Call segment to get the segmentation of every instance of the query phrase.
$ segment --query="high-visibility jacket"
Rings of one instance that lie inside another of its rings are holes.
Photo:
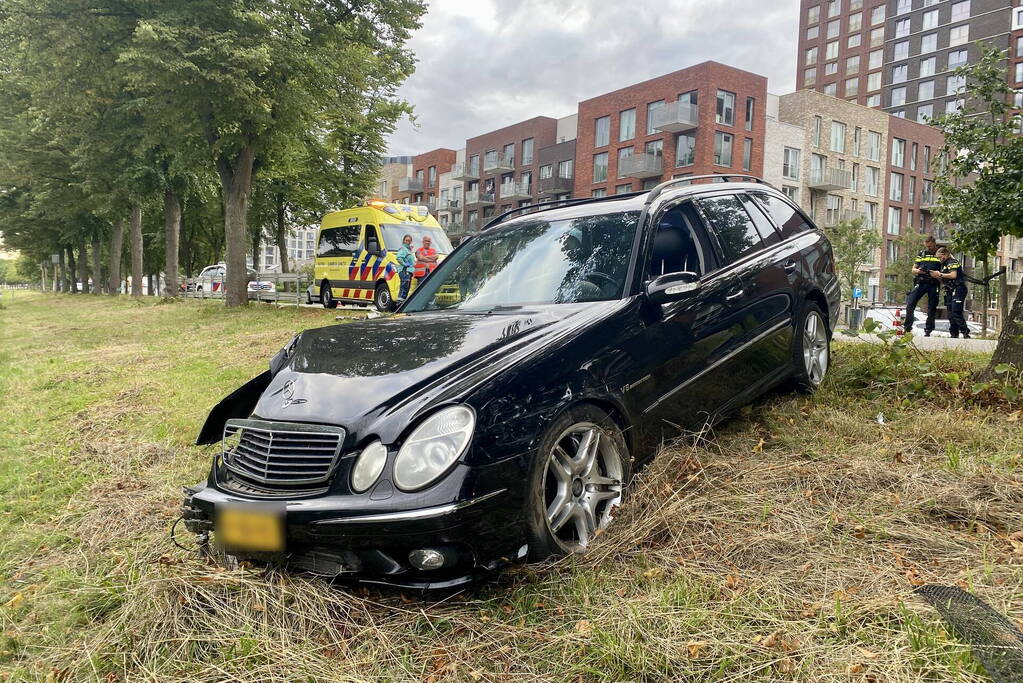
[[[930,276],[930,271],[940,271],[941,267],[941,262],[933,253],[926,250],[921,250],[915,259],[914,266],[919,269],[924,271],[924,274],[914,276],[914,285],[923,285],[926,287],[937,287],[937,280]]]
[[[416,251],[415,278],[424,278],[428,273],[433,271],[437,265],[436,261],[428,263],[422,260],[424,256],[437,256],[437,251],[433,248],[429,248],[420,247]]]

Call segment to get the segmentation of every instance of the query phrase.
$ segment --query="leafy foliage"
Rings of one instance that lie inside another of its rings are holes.
[[[881,237],[875,228],[867,227],[862,217],[851,221],[843,220],[827,230],[828,237],[833,249],[840,280],[847,290],[848,296],[852,298],[852,291],[860,282],[861,267],[872,263],[875,251],[881,244]]]

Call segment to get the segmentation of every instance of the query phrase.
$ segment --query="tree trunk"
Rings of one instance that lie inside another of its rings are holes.
[[[244,306],[248,304],[247,287],[246,254],[248,243],[247,217],[254,162],[254,150],[247,146],[240,151],[232,165],[223,160],[218,162],[218,172],[224,192],[226,264],[226,289],[225,300],[227,307]]]
[[[82,284],[81,291],[86,294],[90,293],[88,256],[87,251],[85,237],[83,235],[79,237],[78,246],[78,278]]]
[[[143,292],[142,284],[144,275],[143,268],[142,210],[140,206],[136,205],[131,208],[130,233],[131,267],[131,296],[136,297],[142,296]]]
[[[990,300],[989,280],[987,279],[989,275],[989,268],[987,259],[985,258],[982,263],[983,267],[982,269],[984,282],[983,288],[982,321],[982,336],[987,336],[988,326],[988,317],[987,312]]]
[[[1023,369],[1023,286],[1017,292],[1009,313],[1003,321],[996,348],[988,366],[982,374],[982,377],[989,378],[995,377],[994,368],[1002,364],[1012,364],[1018,369]]]
[[[108,281],[108,294],[116,297],[119,293],[121,282],[121,265],[123,254],[124,220],[120,219],[114,223],[113,230],[111,237],[108,259],[109,264]]]
[[[178,265],[181,213],[181,205],[180,198],[173,190],[169,189],[165,191],[164,213],[165,217],[165,283],[164,296],[175,297],[178,293]]]
[[[283,197],[281,197],[276,206],[275,240],[279,253],[281,272],[284,273],[290,272],[288,260],[287,239],[286,232],[285,219],[286,215]]]
[[[99,234],[94,231],[91,242],[92,270],[92,276],[93,280],[92,293],[97,295],[101,293],[103,285],[102,271],[101,246]]]
[[[76,266],[76,262],[73,249],[70,245],[66,247],[67,255],[69,284],[68,291],[71,293],[78,293],[77,281],[78,273]]]
[[[41,275],[41,290],[46,293],[47,290],[47,267],[44,261],[40,263]]]
[[[1003,328],[1009,317],[1008,284],[1007,283],[1008,271],[1006,267],[1003,271],[999,279],[999,292],[1000,316]]]
[[[58,252],[58,260],[56,278],[57,292],[68,292],[68,286],[66,272],[65,256],[63,248],[60,248]]]

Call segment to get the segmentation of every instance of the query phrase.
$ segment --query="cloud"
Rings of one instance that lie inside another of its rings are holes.
[[[769,77],[770,92],[784,93],[794,89],[799,4],[791,0],[646,0],[628,4],[594,0],[434,0],[411,45],[419,61],[417,71],[402,88],[403,96],[415,106],[417,125],[404,120],[389,140],[390,154],[415,154],[439,147],[462,148],[466,139],[538,115],[560,117],[574,113],[578,101],[711,59]]]

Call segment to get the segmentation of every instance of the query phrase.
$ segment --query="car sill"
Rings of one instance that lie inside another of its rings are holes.
[[[406,511],[321,520],[313,523],[318,526],[323,526],[347,524],[407,521],[427,519],[443,516],[483,502],[506,492],[508,489],[501,489],[470,500],[439,506]]]

